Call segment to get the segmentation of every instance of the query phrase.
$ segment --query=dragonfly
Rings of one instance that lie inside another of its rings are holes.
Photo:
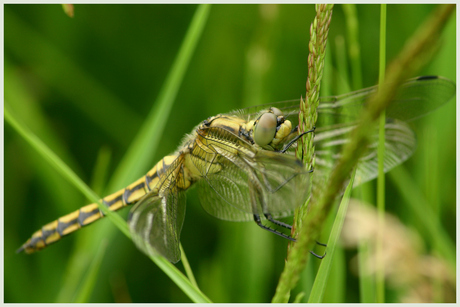
[[[174,264],[180,260],[180,234],[185,215],[185,193],[191,186],[197,186],[200,202],[205,211],[219,219],[231,221],[254,221],[262,228],[288,239],[295,240],[279,229],[291,229],[290,225],[279,220],[292,214],[310,195],[310,187],[315,184],[310,174],[314,171],[314,178],[319,180],[330,172],[336,159],[340,157],[340,151],[359,120],[359,116],[369,97],[377,92],[379,87],[375,86],[342,95],[320,98],[318,121],[314,138],[316,161],[314,169],[307,169],[294,154],[299,136],[298,125],[299,100],[286,101],[244,109],[209,117],[194,128],[174,153],[161,159],[147,174],[128,186],[102,199],[101,203],[113,211],[132,205],[128,218],[128,224],[134,242],[138,248],[148,255],[156,256],[161,255]],[[416,147],[415,134],[407,123],[439,108],[455,95],[455,82],[437,75],[413,78],[402,84],[390,107],[386,110],[384,168],[385,172],[409,159]],[[42,249],[71,233],[104,217],[96,202],[85,206],[46,225],[36,232],[16,252],[32,253]],[[377,132],[364,157],[360,158],[355,177],[354,186],[376,178],[378,171],[377,148],[378,138]]]

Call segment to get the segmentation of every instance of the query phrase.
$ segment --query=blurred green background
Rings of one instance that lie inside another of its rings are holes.
[[[177,53],[197,5],[75,5],[75,18],[65,15],[60,5],[4,5],[4,99],[18,119],[30,128],[100,195],[112,193],[103,187],[130,145],[156,98]],[[188,297],[107,219],[83,229],[41,252],[31,255],[15,254],[15,250],[43,225],[88,203],[82,195],[51,168],[9,125],[4,124],[4,302],[72,302],[80,285],[74,271],[85,274],[98,246],[105,241],[107,249],[87,300],[91,302],[191,302]],[[315,12],[313,5],[213,5],[206,25],[192,58],[156,153],[151,158],[151,165],[176,149],[185,134],[206,117],[237,108],[305,96],[309,31]],[[181,241],[201,289],[214,302],[267,302],[271,300],[286,257],[287,241],[258,228],[254,223],[234,223],[217,220],[204,212],[198,202],[196,190],[187,191],[187,210]],[[433,209],[443,228],[455,244],[456,213],[455,172],[456,166],[455,103],[454,99],[442,108],[413,124],[419,140],[418,151],[403,165]],[[359,88],[349,83],[351,71],[345,61],[347,37],[345,15],[341,5],[335,5],[328,41],[329,63],[325,73],[327,94],[339,94]],[[379,5],[357,5],[357,12],[362,72],[362,88],[376,84],[378,73]],[[391,61],[415,30],[436,6],[430,5],[388,5],[387,62]],[[348,269],[351,257],[357,253],[354,249],[338,254],[339,267],[331,279],[325,302],[360,302],[358,280]],[[441,75],[456,81],[456,23],[453,14],[441,39],[442,44],[434,59],[416,75]],[[421,222],[412,215],[394,184],[388,180],[386,199],[387,209],[424,238],[428,237]],[[308,289],[312,274],[304,277],[292,295]],[[105,177],[98,177],[96,167],[108,163]],[[388,302],[398,302],[397,295],[388,290]],[[309,270],[314,270],[320,261],[312,257]],[[431,240],[425,239],[426,253],[432,249]],[[126,218],[128,208],[120,213]],[[322,242],[328,240],[325,232]]]

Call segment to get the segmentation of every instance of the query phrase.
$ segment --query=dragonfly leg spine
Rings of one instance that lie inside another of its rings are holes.
[[[258,226],[265,230],[266,230],[275,234],[291,241],[296,242],[296,239],[279,231],[276,230],[262,224],[260,217],[258,214],[254,214],[254,220]]]
[[[283,222],[279,221],[274,219],[270,213],[264,213],[264,216],[271,222],[277,225],[288,229],[292,229],[292,226]]]
[[[309,252],[314,256],[319,259],[323,259],[326,255],[326,251],[322,256],[320,256],[312,251]]]

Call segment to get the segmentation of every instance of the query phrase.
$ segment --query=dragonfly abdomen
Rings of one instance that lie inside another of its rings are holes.
[[[27,253],[32,253],[38,251],[59,240],[63,237],[77,230],[98,220],[104,216],[103,212],[99,210],[98,204],[94,203],[85,206],[71,213],[61,217],[54,221],[45,225],[39,230],[34,233],[31,238],[24,243],[17,251],[18,253],[24,250]],[[135,204],[145,195],[155,189],[166,169],[169,165],[171,160],[174,160],[176,156],[166,156],[155,165],[147,174],[125,188],[103,198],[101,202],[105,205],[112,211],[116,211],[124,207]]]

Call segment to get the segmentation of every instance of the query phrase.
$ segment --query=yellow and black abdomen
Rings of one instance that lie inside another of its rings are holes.
[[[54,221],[45,225],[39,230],[34,233],[31,238],[20,247],[17,251],[18,253],[24,250],[27,254],[40,250],[53,243],[59,240],[63,237],[81,228],[98,220],[104,216],[103,212],[99,209],[97,204],[93,203],[85,206],[71,213],[61,217]],[[144,176],[125,188],[105,197],[101,200],[103,204],[107,206],[111,211],[115,211],[127,206],[135,204],[144,196],[151,191],[156,192],[158,182],[176,156],[167,156],[161,160]]]

